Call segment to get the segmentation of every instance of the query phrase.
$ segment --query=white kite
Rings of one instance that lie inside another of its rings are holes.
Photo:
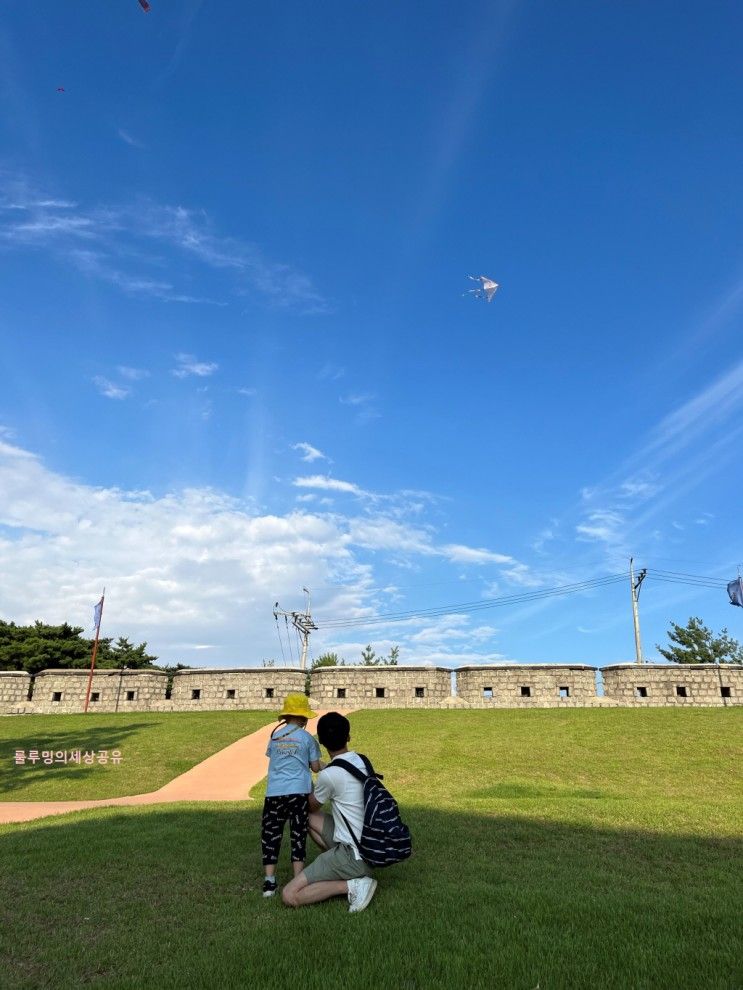
[[[469,275],[468,278],[481,284],[476,289],[468,290],[466,294],[474,294],[476,298],[485,298],[489,304],[498,289],[499,284],[491,279],[483,275],[479,276],[473,276]]]

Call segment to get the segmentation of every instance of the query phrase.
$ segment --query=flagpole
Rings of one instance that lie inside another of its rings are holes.
[[[93,674],[98,647],[100,630],[105,596],[105,586],[100,601],[100,611],[98,615],[98,622],[96,628],[96,633],[93,647],[90,671],[88,680],[86,696],[84,709],[84,713],[87,713],[91,691]]]

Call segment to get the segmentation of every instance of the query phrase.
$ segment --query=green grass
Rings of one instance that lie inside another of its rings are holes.
[[[75,800],[116,797],[155,790],[209,756],[271,721],[272,712],[241,712],[92,714],[88,715],[37,715],[0,719],[0,801]],[[92,752],[120,750],[122,757],[121,764],[54,764],[46,767],[41,761],[18,766],[14,764],[15,749],[65,751],[78,750]]]
[[[741,925],[743,910],[743,784],[740,777],[743,710],[656,710],[439,712],[364,712],[351,716],[355,745],[370,756],[399,800],[414,834],[415,854],[409,862],[379,873],[379,890],[368,910],[352,919],[341,900],[294,912],[260,897],[259,802],[101,810],[0,829],[0,987],[8,988],[99,986],[185,988],[209,987],[396,988],[617,988],[743,988]]]

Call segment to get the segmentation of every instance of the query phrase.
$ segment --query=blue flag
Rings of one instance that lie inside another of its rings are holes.
[[[730,599],[730,604],[743,607],[743,577],[739,577],[727,584],[727,589]]]
[[[94,606],[94,613],[93,628],[97,631],[100,627],[103,605],[103,596],[100,601]]]

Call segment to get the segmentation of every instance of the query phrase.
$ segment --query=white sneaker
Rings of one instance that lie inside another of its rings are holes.
[[[347,880],[348,888],[349,913],[358,912],[364,910],[368,905],[374,895],[377,885],[377,880],[367,877]]]

